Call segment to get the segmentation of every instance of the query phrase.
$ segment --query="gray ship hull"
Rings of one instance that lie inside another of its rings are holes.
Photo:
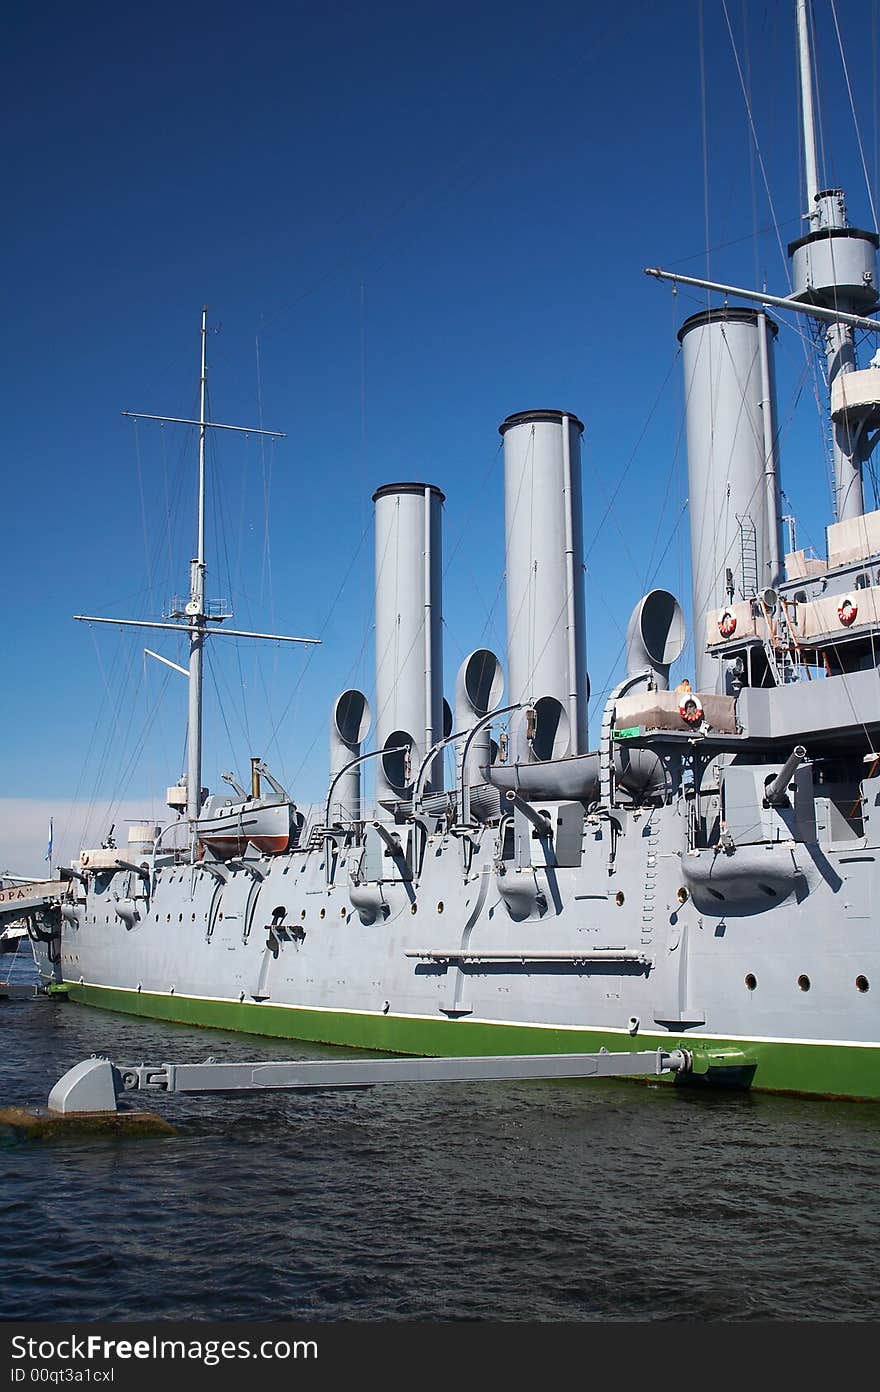
[[[824,851],[790,841],[735,850],[719,868],[717,852],[685,850],[686,808],[684,803],[622,814],[623,826],[600,816],[584,820],[579,866],[550,866],[538,839],[528,842],[534,863],[525,869],[499,858],[499,832],[485,827],[466,842],[439,829],[427,837],[413,879],[364,880],[362,851],[343,847],[332,857],[329,881],[325,852],[315,850],[256,859],[221,878],[198,864],[157,869],[151,894],[137,898],[144,882],[126,871],[99,875],[65,912],[60,963],[46,972],[67,982],[71,999],[126,1012],[263,1034],[409,1053],[456,1054],[668,1047],[744,1048],[750,1061],[744,1081],[763,1089],[880,1099],[880,1026],[876,992],[856,985],[880,980],[876,926],[870,913],[877,894],[878,825],[868,815],[862,845]],[[732,892],[724,908],[705,893],[704,878],[718,894],[722,867]]]

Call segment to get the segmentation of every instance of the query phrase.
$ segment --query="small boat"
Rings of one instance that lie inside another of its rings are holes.
[[[280,854],[297,846],[304,818],[286,792],[260,760],[252,759],[252,791],[248,795],[235,781],[231,773],[223,776],[238,796],[234,799],[220,794],[210,795],[204,802],[196,824],[196,832],[199,843],[218,859],[224,861],[244,855],[250,847],[263,854]],[[266,778],[272,788],[272,795],[261,795],[261,778]]]

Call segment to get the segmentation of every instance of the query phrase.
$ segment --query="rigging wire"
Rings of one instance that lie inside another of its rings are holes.
[[[767,176],[765,163],[757,131],[749,87],[743,69],[726,0],[722,0],[722,7],[754,145],[761,171],[768,203],[773,219],[777,243],[784,268],[786,283],[791,288],[791,268],[784,249],[780,233],[781,225],[777,217]],[[820,365],[817,359],[816,345],[821,337],[821,329],[813,329],[810,339],[804,334],[801,339],[804,355],[814,379],[814,392],[818,415],[824,426],[825,412],[822,405],[819,384]],[[823,434],[822,450],[826,463],[830,496],[833,502],[835,496],[831,443],[827,434]],[[815,52],[815,36],[812,46]]]
[[[779,233],[782,228],[800,225],[802,220],[799,215],[780,222],[770,222],[759,227],[753,226],[751,231],[740,236],[713,243],[709,249],[712,254],[748,242],[753,242],[757,238],[772,232]],[[664,261],[664,266],[672,268],[681,266],[705,257],[705,248],[681,257]],[[678,286],[679,291],[683,292],[684,287]]]
[[[373,626],[368,623],[364,629],[360,648],[348,670],[345,680],[346,687],[353,679],[364,656]],[[321,735],[322,727],[318,726],[297,767],[294,772],[292,781],[295,785],[309,760]],[[299,689],[300,682],[291,697],[291,702]],[[311,649],[309,656],[315,650]]]
[[[227,594],[232,595],[232,571],[229,552],[229,527],[227,523],[225,506],[226,490],[216,485],[210,492],[213,511],[214,529],[218,563],[217,569],[225,575]],[[234,641],[234,645],[242,701],[243,721],[248,747],[252,746],[249,724],[245,682],[242,667],[240,642]],[[219,464],[217,454],[219,443],[212,433],[207,441],[209,462],[213,477],[219,480]],[[244,435],[246,448],[250,436]],[[206,390],[206,406],[208,403],[208,395]]]
[[[329,626],[348,581],[357,562],[369,530],[369,523],[363,530],[329,608],[317,636],[322,639]],[[310,645],[301,673],[279,717],[272,725],[269,737],[270,741],[274,740],[302,686],[317,649],[316,645]],[[315,736],[310,749],[314,747],[320,732],[320,729]],[[366,636],[361,651],[362,653],[366,643]]]
[[[220,692],[215,665],[213,659],[212,646],[209,642],[205,647],[208,670],[211,677],[215,692],[217,705],[228,740],[232,767],[235,768],[237,760],[235,746],[227,719],[225,707]]]
[[[648,579],[656,548],[660,538],[667,505],[671,494],[673,482],[678,475],[682,452],[681,448],[685,429],[685,419],[683,414],[679,421],[679,425],[666,482],[663,499],[655,530],[651,548],[645,567],[644,578],[642,586],[643,593],[647,591]]]
[[[634,445],[623,468],[619,473],[617,482],[590,542],[585,550],[584,559],[588,559],[602,532],[606,521],[615,503],[619,493],[633,464],[666,389],[680,353],[679,347],[674,352],[667,371]]]
[[[872,56],[872,103],[874,146],[874,189],[880,186],[880,107],[877,101],[877,91],[880,87],[879,76],[877,72],[877,46],[880,42],[880,7],[879,0],[874,0],[870,17],[870,56]]]
[[[153,582],[147,523],[139,432],[138,427],[139,422],[135,419],[133,423],[134,427],[134,434],[137,478],[143,538],[145,562],[147,571],[147,588],[152,592]]]
[[[603,686],[591,692],[589,709],[591,720],[604,706],[604,699],[612,688],[613,680],[626,646],[625,635],[611,663]],[[646,586],[652,585],[656,579],[668,553],[675,539],[682,521],[687,513],[687,501],[686,499],[669,534],[665,548],[655,564],[653,572],[647,581]]]
[[[698,0],[698,29],[701,109],[701,137],[703,184],[705,253],[706,259],[705,268],[706,280],[711,279],[710,266],[710,231],[708,141],[707,89],[706,83],[704,7],[703,0]],[[706,306],[709,307],[709,292],[706,291]]]
[[[105,729],[104,741],[94,769],[91,792],[82,831],[83,836],[95,814],[101,786],[105,779],[111,756],[126,750],[134,719],[135,699],[127,694],[138,670],[135,645],[117,641],[114,647],[113,659],[108,673],[92,626],[90,626],[93,645],[105,693],[98,710],[77,784],[77,800],[92,760],[92,754],[102,723]],[[148,553],[147,562],[153,578],[167,534],[165,528],[160,528],[153,555],[152,566]],[[140,614],[146,613],[151,586],[135,592],[140,601],[138,608]],[[117,760],[111,799],[118,796],[121,763]],[[128,724],[123,728],[120,714],[125,708],[130,711]],[[139,456],[140,442],[136,434],[136,447]],[[67,829],[74,814],[71,808]]]
[[[209,642],[205,646],[205,652],[211,654],[212,674],[218,705],[218,711],[223,722],[227,723],[227,710],[241,731],[247,748],[251,750],[253,746],[249,731],[245,730],[247,705],[245,693],[241,692],[241,704],[236,698],[234,683],[229,680],[222,661],[215,652],[213,643]],[[237,639],[227,639],[223,641],[238,644]]]
[[[476,488],[468,490],[469,506],[461,521],[455,542],[448,554],[443,567],[442,575],[445,582],[463,540],[473,537],[472,521],[478,509],[485,511],[485,501],[490,492],[490,479],[503,456],[503,441],[500,440]],[[482,584],[468,561],[464,562],[470,581],[470,594],[480,602],[485,614],[483,625],[478,642],[479,647],[484,645],[487,635],[491,634],[497,646],[503,647],[501,636],[496,626],[496,612],[506,576],[503,563],[492,603],[487,603]],[[464,645],[443,616],[443,628],[449,634],[450,640],[463,659],[471,649],[469,645]]]
[[[749,125],[749,136],[747,143],[749,154],[749,184],[751,201],[753,265],[754,282],[756,286],[760,281],[758,218],[758,203],[755,158],[755,144],[751,137],[751,130]],[[744,76],[743,89],[746,102],[746,113],[747,119],[752,105],[751,66],[748,21],[748,8],[746,0],[742,0],[741,11],[743,30],[744,62]]]
[[[107,806],[106,818],[108,822],[117,820],[125,796],[150,732],[158,714],[163,696],[171,677],[171,670],[166,668],[161,685],[152,709],[145,720],[141,730],[125,764],[122,768],[119,780],[119,786],[113,799]]]
[[[260,435],[258,440],[262,485],[263,511],[263,542],[261,553],[259,596],[261,607],[265,602],[265,598],[268,590],[268,604],[272,627],[276,628],[276,620],[272,558],[271,513],[272,480],[275,461],[274,440],[270,442],[272,447],[268,452],[267,461],[266,436]],[[257,331],[255,338],[256,392],[258,425],[262,431],[264,418],[263,390],[260,337]],[[270,703],[263,667],[263,653],[261,645],[256,645],[253,654],[253,677],[262,685],[268,707]],[[278,674],[279,645],[275,644],[273,655],[272,674],[274,681]]]
[[[722,7],[748,117],[749,125],[762,176],[765,191],[774,227],[787,285],[791,288],[791,274],[789,262],[780,235],[780,223],[777,216],[755,123],[753,109],[749,89],[747,85],[740,60],[727,5],[727,0],[722,0]]]
[[[875,233],[878,229],[877,215],[863,147],[860,128],[856,113],[849,73],[840,29],[838,21],[836,0],[830,0],[831,9],[840,53],[859,154]]]

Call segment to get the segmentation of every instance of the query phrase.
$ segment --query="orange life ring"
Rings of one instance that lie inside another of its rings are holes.
[[[838,607],[838,615],[840,623],[845,626],[849,627],[855,622],[858,612],[858,607],[855,601],[851,595],[847,595],[841,601]]]
[[[679,706],[680,717],[689,725],[696,725],[703,721],[704,713],[702,704],[698,696],[694,693],[686,692],[682,696]]]
[[[718,620],[718,627],[723,637],[727,638],[733,636],[736,630],[737,624],[736,616],[727,608],[722,613]]]

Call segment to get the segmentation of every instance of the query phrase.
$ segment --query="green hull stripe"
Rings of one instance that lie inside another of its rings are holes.
[[[608,1031],[496,1024],[480,1021],[412,1018],[378,1014],[340,1012],[132,991],[70,982],[67,995],[77,1003],[173,1022],[252,1034],[411,1055],[442,1056],[591,1052],[604,1047],[614,1052],[639,1051],[655,1047],[700,1049],[700,1036],[641,1033],[634,1037]],[[746,1051],[756,1064],[749,1082],[755,1089],[880,1101],[880,1047],[856,1048],[840,1045],[714,1039],[705,1042],[713,1054],[726,1048],[736,1052]]]

